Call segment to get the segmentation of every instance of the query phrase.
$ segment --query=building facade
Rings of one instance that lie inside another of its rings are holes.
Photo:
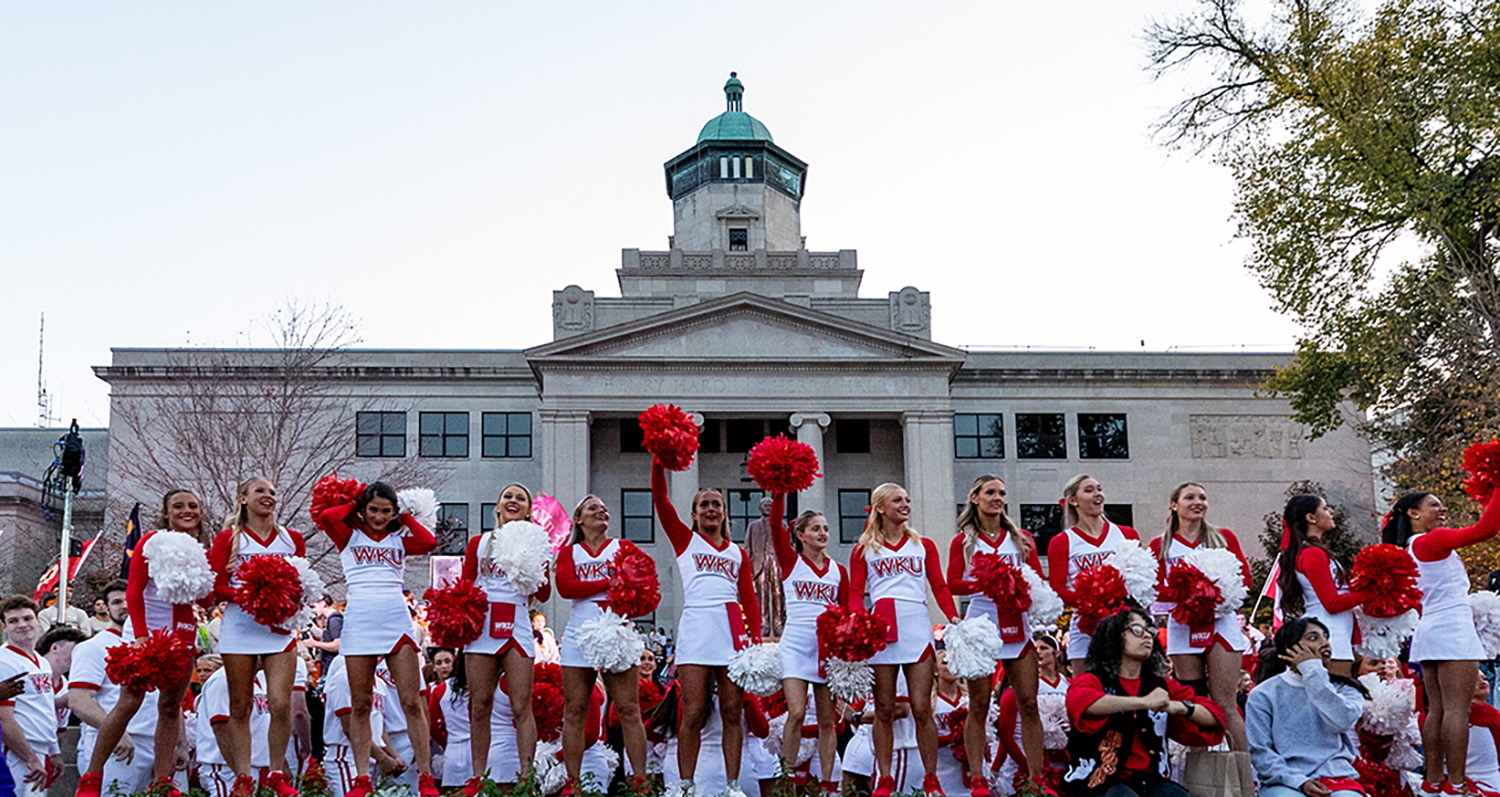
[[[1212,502],[1210,522],[1239,531],[1251,556],[1266,513],[1279,512],[1290,482],[1316,480],[1369,534],[1373,527],[1374,490],[1369,445],[1346,427],[1312,442],[1281,400],[1259,397],[1255,389],[1288,354],[971,351],[931,341],[930,295],[913,286],[881,296],[861,296],[857,252],[806,250],[799,215],[809,167],[773,142],[769,128],[743,111],[743,87],[733,75],[725,88],[727,110],[704,125],[694,145],[665,164],[666,187],[674,208],[674,229],[666,251],[623,249],[616,297],[572,284],[553,293],[554,341],[526,350],[355,350],[315,376],[338,385],[348,398],[340,427],[356,457],[352,475],[368,478],[411,459],[439,488],[444,513],[472,534],[492,527],[495,497],[505,483],[520,482],[572,506],[592,492],[612,508],[614,530],[656,556],[666,588],[657,624],[673,627],[679,603],[672,550],[653,514],[649,491],[650,456],[642,450],[635,416],[652,403],[675,402],[700,419],[702,450],[691,468],[670,478],[672,501],[683,515],[698,487],[716,487],[725,492],[734,532],[739,540],[763,495],[745,472],[749,448],[768,435],[789,434],[818,451],[824,476],[788,508],[821,510],[833,529],[835,557],[845,560],[863,525],[870,489],[886,481],[902,483],[914,499],[913,526],[947,546],[958,510],[976,476],[995,473],[1008,482],[1011,514],[1045,543],[1060,523],[1060,488],[1075,473],[1087,472],[1103,482],[1111,516],[1154,537],[1164,526],[1170,489],[1188,479],[1204,483]],[[174,349],[115,349],[112,364],[95,369],[112,387],[113,413],[179,379],[206,378],[174,368]],[[133,485],[111,473],[111,498],[125,501]],[[234,355],[250,371],[263,354],[245,350]],[[558,628],[567,610],[556,600],[548,613]],[[461,534],[448,541],[448,553],[462,552]]]

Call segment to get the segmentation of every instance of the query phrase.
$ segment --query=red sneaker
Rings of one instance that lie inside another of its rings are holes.
[[[102,772],[95,772],[82,775],[77,785],[77,793],[78,797],[100,797],[102,786]]]
[[[894,794],[896,787],[895,782],[893,777],[887,775],[879,778],[878,784],[871,794],[871,797],[890,797]]]
[[[147,792],[155,797],[183,797],[183,793],[178,789],[172,779],[166,777],[162,777],[155,780],[149,788]]]
[[[970,777],[969,786],[971,797],[992,797],[992,793],[990,789],[986,778],[979,776]]]
[[[418,792],[420,797],[440,797],[441,793],[435,783],[434,777],[430,774],[423,774],[419,776]]]
[[[298,791],[284,771],[272,771],[265,778],[263,787],[271,790],[279,797],[297,797]]]
[[[237,777],[235,781],[231,792],[230,797],[253,797],[258,788],[254,777],[248,774],[242,774]]]
[[[829,795],[838,795],[840,792],[840,784],[836,781],[829,780],[821,782],[821,789],[824,794]]]
[[[483,787],[483,780],[482,776],[473,776],[466,782],[462,792],[465,797],[474,797],[480,793]]]
[[[355,777],[351,788],[346,793],[346,797],[367,797],[373,793],[373,788],[369,775]]]
[[[924,777],[923,786],[923,793],[928,797],[945,797],[940,781],[935,773],[929,773]]]

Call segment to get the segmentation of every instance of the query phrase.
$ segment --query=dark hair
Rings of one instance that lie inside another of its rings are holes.
[[[115,579],[106,584],[96,598],[107,601],[107,597],[110,593],[119,592],[128,592],[128,584],[126,580],[122,579]]]
[[[451,688],[454,695],[466,695],[468,691],[465,659],[466,661],[466,656],[455,654],[453,666],[450,676],[451,682]]]
[[[39,611],[39,607],[37,603],[29,597],[18,594],[14,594],[0,599],[0,619],[3,619],[4,614],[17,609],[29,609],[36,615]]]
[[[1037,631],[1032,636],[1033,642],[1049,645],[1055,651],[1061,652],[1061,645],[1055,636],[1049,632],[1045,631]]]
[[[1092,636],[1085,661],[1087,671],[1119,678],[1119,670],[1124,648],[1124,635],[1132,617],[1141,617],[1151,634],[1153,645],[1149,659],[1143,665],[1143,672],[1158,676],[1165,676],[1168,671],[1166,659],[1159,638],[1155,632],[1155,626],[1148,612],[1136,606],[1128,606],[1118,612],[1100,620]]]
[[[363,516],[368,504],[376,498],[388,499],[393,508],[399,509],[399,499],[395,490],[387,483],[376,481],[368,484],[362,494],[355,502],[354,511],[360,519],[361,526],[363,526]],[[366,531],[384,531],[384,529],[366,529]]]
[[[1280,657],[1289,651],[1299,643],[1310,625],[1317,626],[1327,635],[1329,631],[1328,627],[1317,618],[1302,616],[1285,622],[1276,632],[1273,637],[1273,646],[1263,651],[1254,679],[1257,684],[1288,670],[1288,663]],[[1370,696],[1367,689],[1356,680],[1345,676],[1330,673],[1330,680],[1334,683],[1348,685],[1355,689],[1367,700]]]
[[[61,642],[72,642],[76,644],[84,641],[88,638],[80,629],[67,625],[56,625],[43,634],[36,644],[35,649],[38,654],[45,654],[55,645]]]
[[[1287,545],[1280,555],[1280,570],[1278,578],[1282,605],[1300,612],[1303,606],[1304,596],[1296,571],[1296,562],[1304,545],[1323,548],[1320,542],[1312,540],[1307,536],[1308,527],[1307,515],[1315,513],[1325,501],[1320,495],[1304,494],[1291,497],[1284,508],[1283,519],[1287,533]]]
[[[1414,492],[1401,496],[1396,502],[1381,529],[1382,542],[1405,548],[1412,534],[1411,520],[1407,512],[1420,507],[1427,497],[1433,494],[1429,492]]]

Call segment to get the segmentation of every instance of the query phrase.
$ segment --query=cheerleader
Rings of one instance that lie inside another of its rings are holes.
[[[999,702],[998,733],[999,746],[991,767],[992,771],[999,771],[1002,793],[1014,793],[1017,772],[1031,772],[1030,761],[1024,747],[1024,730],[1019,721],[1018,702],[1013,688],[1006,688]],[[1036,653],[1038,676],[1038,699],[1042,695],[1066,695],[1070,681],[1061,674],[1061,654],[1059,644],[1054,637],[1045,632],[1038,632],[1033,637]],[[1064,750],[1048,750],[1044,748],[1042,752],[1042,767],[1050,769],[1053,777],[1043,776],[1045,782],[1052,783],[1066,764]]]
[[[531,708],[535,650],[528,614],[529,599],[545,602],[550,595],[550,583],[543,583],[532,596],[519,595],[494,559],[494,549],[508,522],[531,518],[532,496],[525,486],[512,483],[502,489],[495,507],[496,523],[493,530],[469,540],[465,555],[461,577],[471,580],[488,595],[489,603],[487,630],[465,648],[466,669],[470,688],[472,785],[477,785],[490,749],[491,725],[487,720],[494,711],[495,693],[504,672],[508,702],[516,717],[515,734],[521,772],[531,766],[537,742],[536,724]]]
[[[659,460],[653,457],[652,490],[656,514],[674,549],[683,595],[683,606],[678,629],[676,660],[682,707],[679,720],[677,757],[680,780],[669,795],[692,795],[700,741],[711,706],[711,680],[716,686],[723,733],[723,752],[729,797],[743,797],[738,784],[744,739],[740,717],[743,703],[743,691],[728,677],[727,666],[733,653],[759,641],[761,620],[746,551],[729,540],[723,496],[715,489],[699,489],[691,501],[691,527],[682,523],[668,496],[665,469]]]
[[[1278,581],[1283,605],[1302,603],[1304,616],[1318,619],[1328,630],[1331,654],[1326,667],[1331,674],[1349,677],[1354,675],[1353,636],[1355,632],[1354,608],[1377,596],[1368,591],[1349,591],[1342,566],[1330,557],[1323,541],[1324,534],[1337,526],[1326,500],[1314,495],[1299,495],[1291,498],[1286,505],[1283,516],[1287,531],[1287,544],[1281,554]]]
[[[357,721],[354,716],[352,685],[354,674],[348,666],[348,661],[341,655],[331,664],[324,683],[325,702],[324,737],[326,744],[324,764],[334,797],[358,797],[357,789],[369,783],[367,774],[362,781],[357,768],[362,762],[367,773],[371,755],[384,774],[397,777],[405,770],[406,764],[395,756],[384,724],[385,706],[390,697],[384,683],[375,678],[373,670],[369,673],[372,699],[372,708],[365,722],[372,739],[380,740],[380,744],[371,744],[369,751],[362,759],[353,751],[352,743]]]
[[[338,551],[349,592],[339,650],[349,674],[351,716],[348,726],[356,776],[348,797],[364,797],[373,791],[369,773],[372,740],[370,723],[378,660],[383,656],[396,692],[419,772],[418,792],[421,797],[436,797],[439,793],[431,774],[430,750],[422,694],[421,662],[410,612],[403,597],[405,557],[426,555],[437,547],[435,536],[408,513],[399,510],[396,490],[380,481],[369,483],[361,496],[352,503],[333,506],[323,512],[317,525],[323,529]]]
[[[972,595],[965,617],[985,616],[1001,631],[1002,643],[1000,657],[1020,711],[1023,742],[1035,767],[1029,774],[1030,778],[1042,775],[1042,729],[1036,702],[1038,690],[1036,649],[1029,638],[1027,619],[1011,607],[1003,620],[994,601],[982,593],[972,578],[972,563],[975,553],[1001,557],[1017,568],[1030,567],[1039,576],[1043,576],[1033,536],[1017,527],[1006,513],[1007,485],[998,476],[982,475],[975,480],[957,524],[959,533],[950,544],[948,584],[954,595]],[[984,761],[987,744],[986,724],[989,716],[992,678],[988,676],[967,681],[969,714],[964,731],[966,753],[970,762]],[[984,797],[990,793],[984,777],[976,772],[969,787],[974,797]]]
[[[771,510],[772,539],[785,594],[786,622],[780,641],[784,693],[787,707],[787,718],[781,742],[782,757],[788,768],[795,768],[808,709],[808,686],[812,685],[818,734],[818,759],[821,770],[821,788],[825,793],[836,794],[839,786],[832,776],[837,743],[834,706],[831,693],[821,673],[817,627],[817,617],[831,605],[845,605],[848,601],[848,576],[846,568],[828,557],[829,527],[824,514],[806,510],[795,520],[791,536],[783,526],[784,494],[776,493]]]
[[[1172,619],[1169,608],[1167,623],[1167,653],[1170,658],[1175,678],[1199,692],[1205,679],[1208,693],[1219,705],[1225,717],[1225,731],[1232,751],[1248,751],[1243,718],[1238,711],[1237,695],[1243,658],[1248,642],[1240,627],[1238,615],[1234,612],[1221,616],[1204,639],[1196,639],[1189,628]],[[1245,587],[1253,588],[1251,573],[1236,536],[1230,530],[1214,528],[1206,520],[1208,498],[1202,485],[1190,482],[1178,486],[1169,497],[1169,523],[1164,534],[1150,541],[1151,551],[1160,564],[1160,584],[1164,588],[1172,566],[1181,558],[1198,549],[1228,549],[1239,560]]]
[[[180,533],[185,536],[177,542],[200,547],[205,531],[200,499],[190,491],[174,490],[165,494],[156,526],[163,531],[153,531],[142,537],[133,550],[126,592],[129,638],[140,640],[157,631],[172,631],[191,646],[197,629],[194,608],[191,604],[172,604],[159,597],[151,574],[149,553],[168,538],[149,544],[160,534]],[[78,787],[80,795],[91,797],[99,794],[105,765],[146,699],[146,694],[121,687],[116,701],[99,729],[92,756],[87,759]],[[190,668],[174,683],[151,695],[155,718],[153,736],[156,754],[152,768],[154,780],[173,777],[175,762],[171,751],[176,749],[181,732],[181,706],[193,675]]]
[[[769,735],[769,720],[754,695],[743,699],[740,733],[742,739],[747,731],[752,738],[748,744],[732,747],[723,743],[722,712],[708,712],[698,745],[699,751],[695,769],[694,791],[686,793],[699,797],[717,797],[735,794],[765,794],[758,783],[761,776],[774,777],[775,772],[755,772],[755,748],[765,749],[762,740]],[[656,723],[658,732],[666,737],[666,753],[663,757],[663,777],[669,783],[688,783],[679,770],[683,735],[671,736],[671,712],[658,712],[658,717],[665,722]],[[743,774],[731,777],[720,763],[727,763],[715,750],[722,747],[723,752],[732,752]],[[679,713],[682,693],[679,680],[662,703],[677,702]],[[710,695],[710,703],[716,702],[716,695]],[[766,760],[775,760],[768,753]]]
[[[1440,498],[1430,493],[1412,493],[1399,498],[1382,528],[1382,542],[1408,547],[1419,568],[1418,586],[1423,594],[1421,616],[1412,638],[1408,659],[1420,663],[1429,715],[1422,725],[1425,772],[1422,794],[1463,794],[1467,788],[1465,776],[1469,741],[1469,710],[1478,677],[1478,662],[1486,657],[1476,629],[1468,597],[1470,581],[1458,549],[1491,539],[1500,533],[1500,490],[1494,490],[1477,524],[1460,529],[1442,528],[1447,512]]]
[[[602,499],[589,494],[574,509],[572,539],[559,553],[555,571],[558,595],[574,602],[562,640],[560,653],[565,704],[562,737],[563,761],[569,778],[563,795],[574,794],[588,746],[585,729],[598,676],[577,646],[577,629],[602,613],[602,603],[607,599],[616,557],[623,551],[639,552],[633,542],[607,537],[611,516]],[[640,664],[622,672],[601,674],[619,722],[623,744],[633,777],[632,789],[644,793],[646,765],[646,739],[639,702]]]
[[[897,671],[905,672],[911,698],[912,717],[915,722],[918,749],[925,774],[923,789],[926,795],[943,794],[936,774],[937,736],[932,707],[933,641],[925,590],[930,586],[943,616],[956,624],[960,619],[943,575],[940,556],[936,545],[908,525],[912,505],[905,489],[887,482],[871,491],[871,509],[864,531],[852,553],[850,563],[851,587],[848,599],[851,610],[863,611],[867,584],[874,613],[883,617],[889,625],[887,646],[870,660],[874,670],[876,717],[871,736],[880,777],[871,797],[888,797],[896,788],[891,772],[893,711],[895,707]]]
[[[296,791],[287,775],[286,749],[290,734],[290,708],[296,668],[296,639],[288,630],[262,625],[236,603],[236,591],[240,585],[233,572],[242,564],[257,556],[300,557],[306,555],[302,534],[278,525],[274,519],[277,506],[276,487],[266,478],[253,476],[240,483],[236,492],[237,507],[226,528],[216,536],[209,559],[216,576],[215,592],[218,599],[225,602],[217,651],[221,655],[229,692],[230,712],[224,728],[230,743],[221,751],[236,777],[234,794],[249,794],[255,790],[250,761],[251,740],[250,721],[254,706],[254,685],[257,669],[263,672],[270,719],[269,730],[270,770],[264,785],[282,797],[294,797]]]
[[[973,710],[957,679],[947,667],[946,652],[937,653],[935,664],[935,676],[933,694],[934,718],[940,737],[948,736],[949,731],[948,716],[961,709],[967,713]],[[936,774],[945,794],[961,795],[970,785],[968,758],[962,762],[958,760],[955,748],[967,750],[966,730],[969,723],[965,720],[964,728],[954,734],[955,738],[947,739],[938,752]],[[984,784],[984,778],[976,776],[972,781],[976,784]],[[971,760],[983,762],[983,749],[980,758]],[[978,793],[989,793],[987,787]]]
[[[1109,521],[1104,516],[1105,498],[1101,483],[1086,474],[1080,474],[1071,478],[1064,486],[1062,503],[1064,532],[1055,535],[1049,544],[1049,580],[1053,588],[1068,606],[1076,605],[1077,597],[1071,587],[1079,572],[1103,562],[1104,558],[1130,540],[1140,541],[1138,534],[1133,528],[1120,526]],[[1079,669],[1073,675],[1080,675],[1085,666],[1091,636],[1078,629],[1078,613],[1074,612],[1068,634],[1067,659]]]

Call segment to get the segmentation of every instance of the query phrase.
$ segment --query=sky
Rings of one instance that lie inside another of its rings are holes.
[[[744,109],[766,124],[779,145],[810,164],[801,222],[810,250],[858,249],[865,297],[912,285],[931,292],[933,339],[953,346],[1126,349],[1289,349],[1297,332],[1242,265],[1249,247],[1234,237],[1232,178],[1210,158],[1161,147],[1152,125],[1186,90],[1184,79],[1151,80],[1141,34],[1147,23],[1190,7],[1189,0],[1060,0],[1056,2],[767,2],[750,5],[710,3],[13,3],[0,6],[0,266],[6,298],[0,320],[0,426],[36,425],[38,319],[46,313],[45,378],[56,421],[108,425],[107,387],[90,369],[110,362],[111,347],[265,345],[264,318],[290,300],[341,305],[359,319],[362,346],[389,348],[519,349],[551,340],[551,292],[572,283],[614,297],[621,248],[666,249],[672,218],[661,164],[693,145],[702,123],[724,110],[723,83],[733,69],[745,84]]]

